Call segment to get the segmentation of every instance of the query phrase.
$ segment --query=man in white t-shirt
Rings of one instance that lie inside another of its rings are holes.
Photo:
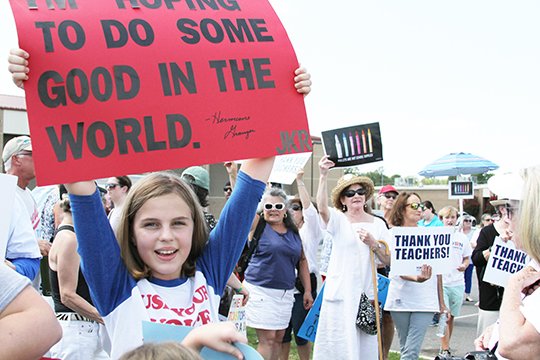
[[[28,187],[29,183],[35,178],[35,173],[32,148],[31,139],[27,136],[20,136],[12,139],[7,142],[4,148],[2,157],[6,173],[17,177],[17,194],[23,201],[29,214],[34,230],[36,230],[39,224],[39,214],[37,209],[37,205]],[[44,252],[48,253],[48,249],[42,249],[42,253]]]
[[[20,274],[27,277],[32,282],[38,274],[41,256],[38,245],[35,240],[35,234],[33,230],[24,205],[19,197],[15,197],[11,211],[12,215],[8,230],[6,251],[5,258],[5,263],[10,267]]]
[[[454,317],[459,316],[463,300],[465,287],[464,276],[464,272],[468,267],[472,251],[469,240],[463,233],[456,231],[451,237],[452,247],[451,255],[454,266],[452,273],[443,275],[443,284],[445,304],[449,310],[446,333],[441,339],[441,355],[450,356],[449,345],[453,329]],[[445,226],[455,226],[457,219],[458,210],[451,206],[447,206],[439,211],[440,218]]]
[[[39,224],[40,220],[39,214],[36,203],[28,187],[29,183],[35,178],[35,173],[31,140],[28,136],[19,136],[13,138],[6,143],[3,150],[2,157],[6,173],[17,177],[16,196],[18,201],[22,203],[27,215],[31,222],[34,233],[34,237],[28,241],[37,241],[42,256],[46,256],[50,249],[51,244],[47,241],[39,240],[35,234]],[[37,287],[39,283],[38,277],[35,277],[36,281],[34,285]]]

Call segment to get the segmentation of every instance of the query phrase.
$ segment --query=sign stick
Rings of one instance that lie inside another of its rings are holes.
[[[370,259],[371,267],[372,279],[374,290],[374,301],[376,321],[377,329],[378,351],[378,356],[379,360],[383,360],[382,347],[381,323],[380,314],[380,308],[378,298],[378,287],[376,273],[375,261],[374,256],[375,256],[374,251],[370,249]]]

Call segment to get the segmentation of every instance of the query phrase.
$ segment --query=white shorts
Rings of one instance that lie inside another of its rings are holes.
[[[247,326],[258,329],[271,330],[283,330],[287,328],[291,319],[292,309],[294,302],[294,288],[289,290],[283,290],[267,288],[250,284],[246,281],[242,284],[247,288],[250,293],[246,308]]]
[[[101,342],[100,325],[95,322],[71,320],[59,320],[63,333],[62,339],[52,347],[47,354],[48,357],[62,359],[69,359],[80,360],[84,359],[105,360],[109,359],[108,355],[103,349]]]

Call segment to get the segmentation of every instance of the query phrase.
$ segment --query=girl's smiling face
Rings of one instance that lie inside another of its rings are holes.
[[[133,223],[134,243],[141,259],[152,271],[152,276],[161,280],[179,279],[182,267],[191,250],[194,225],[192,213],[186,202],[175,193],[164,195],[147,200],[136,214]]]

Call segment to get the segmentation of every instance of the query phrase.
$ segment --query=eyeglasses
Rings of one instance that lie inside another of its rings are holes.
[[[418,210],[419,209],[424,210],[425,208],[425,206],[423,204],[414,202],[415,203],[406,204],[409,206],[414,210]]]
[[[367,190],[363,188],[359,188],[355,190],[348,190],[344,192],[343,191],[343,195],[349,198],[352,198],[355,194],[362,195],[366,195],[367,191]]]
[[[469,222],[469,223],[473,221],[469,219],[464,219],[463,222]]]
[[[508,220],[509,219],[511,219],[514,214],[519,210],[519,207],[508,205],[510,204],[506,204],[505,207],[507,211]]]
[[[223,190],[225,192],[232,192],[232,188],[230,187],[224,187]]]
[[[298,204],[295,204],[291,205],[290,209],[294,211],[301,211],[302,209],[302,207]]]
[[[15,156],[31,156],[33,155],[32,151],[23,150],[23,151],[16,153]]]
[[[275,209],[276,210],[282,210],[285,208],[285,204],[283,203],[274,203],[276,204],[269,203],[265,203],[264,205],[264,209],[268,211]]]
[[[388,199],[394,199],[394,200],[396,199],[398,195],[396,194],[388,193],[384,193],[384,197]]]
[[[113,183],[107,183],[109,184],[105,184],[105,188],[108,190],[113,189],[118,186],[119,186],[119,184]]]

